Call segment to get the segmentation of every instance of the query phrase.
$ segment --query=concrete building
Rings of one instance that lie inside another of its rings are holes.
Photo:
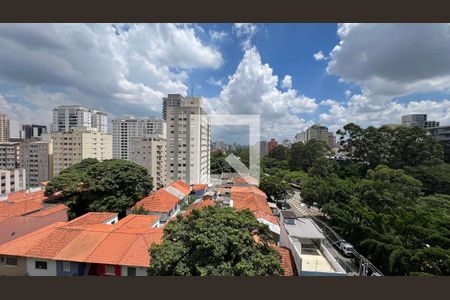
[[[260,150],[260,157],[262,157],[268,154],[269,150],[268,152],[268,142],[266,141],[261,141],[259,142]]]
[[[0,168],[3,169],[14,169],[19,167],[20,165],[20,150],[19,143],[17,142],[3,142],[5,143],[0,143]]]
[[[278,146],[278,142],[274,139],[272,139],[267,143],[268,150],[267,150],[269,154],[274,148],[276,148]]]
[[[123,119],[117,119],[112,121],[113,147],[113,157],[119,159],[130,160],[131,146],[131,139],[135,137],[143,137],[149,135],[158,135],[165,138],[167,133],[167,126],[165,121],[159,118],[133,119],[135,118],[127,118]]]
[[[21,168],[14,169],[0,169],[0,195],[4,195],[13,192],[21,191],[26,189],[26,173],[25,169]]]
[[[328,136],[327,143],[330,148],[330,149],[334,149],[337,145],[336,141],[336,137],[332,132],[328,132]]]
[[[167,108],[170,107],[179,107],[183,105],[185,101],[185,97],[179,94],[168,94],[168,96],[163,98],[162,107],[162,115],[164,120],[167,121],[166,114],[167,116]]]
[[[27,181],[26,179],[27,188],[40,186],[42,182],[48,181],[52,179],[53,169],[53,142],[35,141],[29,142],[24,142],[20,144],[20,161],[21,167],[25,169],[27,174]]]
[[[5,114],[0,114],[0,143],[3,143],[8,141],[9,137],[9,120]]]
[[[410,115],[405,115],[401,117],[401,125],[404,126],[415,126],[423,128],[439,127],[440,123],[441,122],[433,121],[427,121],[427,114],[412,114]]]
[[[131,137],[131,145],[130,160],[146,168],[153,179],[153,184],[155,189],[165,186],[167,182],[166,145],[166,139],[158,135],[149,135],[142,137]]]
[[[47,132],[47,126],[43,125],[36,125],[33,124],[29,125],[22,125],[22,129],[21,136],[22,139],[27,139],[38,138],[42,136],[42,134],[48,133]]]
[[[87,158],[95,158],[101,161],[108,159],[112,159],[112,135],[92,129],[91,131],[84,128],[72,128],[72,130],[68,132],[55,132],[43,136],[43,141],[49,141],[53,142],[53,176],[58,175],[63,170]]]
[[[107,114],[103,112],[96,110],[91,109],[83,106],[75,105],[62,105],[64,106],[59,106],[53,110],[53,119],[52,132],[69,131],[73,128],[82,128],[91,129],[95,128],[99,132],[107,132]]]
[[[427,128],[426,130],[438,141],[442,142],[446,141],[450,141],[450,126],[440,126],[442,127],[437,127]]]
[[[294,137],[297,142],[301,142],[305,143],[312,139],[319,140],[320,140],[326,143],[333,150],[336,146],[336,138],[334,134],[335,133],[329,132],[327,127],[319,124],[314,124],[308,128],[304,131],[299,133]]]
[[[183,180],[189,184],[204,183],[209,183],[210,175],[210,143],[211,139],[210,134],[211,130],[208,116],[202,107],[202,99],[199,97],[186,97],[184,103],[179,107],[167,107],[167,164],[168,178],[169,182]]]

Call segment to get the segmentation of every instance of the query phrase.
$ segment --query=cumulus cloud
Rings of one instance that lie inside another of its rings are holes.
[[[310,125],[313,122],[307,122],[299,115],[312,113],[317,109],[318,105],[314,99],[302,95],[298,95],[296,90],[292,89],[283,92],[277,88],[279,83],[278,76],[273,74],[273,70],[269,65],[262,62],[260,55],[255,46],[245,51],[244,55],[235,72],[229,78],[228,82],[223,88],[218,98],[207,100],[209,113],[240,114],[260,114],[262,135],[266,139],[271,137],[284,138],[291,138],[299,131]]]
[[[328,59],[323,53],[322,51],[318,51],[317,53],[313,54],[314,59],[319,61],[320,60],[324,60]]]
[[[349,89],[345,93],[347,101],[343,103],[333,100],[325,100],[320,103],[329,107],[330,111],[320,114],[320,121],[329,125],[335,130],[349,122],[354,122],[363,126],[399,123],[401,115],[413,113],[427,113],[429,118],[439,121],[443,124],[450,124],[450,101],[444,96],[442,100],[434,100],[422,99],[411,95],[429,92],[449,92],[450,86],[450,24],[339,24],[337,32],[341,42],[331,51],[327,69],[327,73],[339,76],[341,82],[350,83],[360,87],[361,93],[353,94]],[[395,99],[402,96],[408,96],[416,99],[402,102]]]
[[[328,73],[340,76],[343,81],[358,84],[366,95],[379,95],[393,97],[410,94],[416,92],[427,92],[441,90],[448,90],[450,86],[450,24],[339,24],[337,32],[341,42],[331,51],[327,69]]]
[[[257,24],[251,23],[235,23],[233,27],[233,32],[235,32],[236,36],[242,40],[241,44],[244,50],[249,50],[252,46],[252,39],[256,34],[259,30],[259,26]]]
[[[217,42],[221,42],[225,40],[228,36],[227,32],[223,31],[221,31],[209,30],[209,34],[212,40]]]
[[[134,114],[159,115],[161,107],[161,98],[168,93],[186,93],[187,89],[186,81],[190,70],[203,68],[216,69],[221,66],[223,62],[221,54],[216,48],[201,41],[196,32],[199,26],[180,24],[119,24],[114,26],[109,24],[1,24],[0,32],[0,80],[3,84],[3,94],[8,87],[21,87],[20,103],[17,98],[3,95],[3,100],[9,102],[12,109],[11,113],[26,122],[28,118],[20,106],[48,110],[60,103],[77,103],[97,107],[103,107],[111,116],[120,115],[125,111]],[[33,88],[38,88],[42,94],[58,97],[61,101],[51,102],[51,97],[36,102],[24,92]],[[54,90],[61,91],[54,94]]]
[[[285,76],[282,82],[282,87],[286,89],[291,89],[292,87],[292,77],[289,75],[285,75]]]

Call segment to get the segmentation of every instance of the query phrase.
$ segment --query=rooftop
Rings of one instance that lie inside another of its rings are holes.
[[[284,226],[291,237],[310,239],[325,239],[325,237],[322,233],[311,220],[312,219],[306,218],[299,218],[294,220],[296,225],[292,224],[288,224],[284,223]]]
[[[161,241],[163,234],[162,229],[150,227],[155,223],[155,216],[130,215],[115,224],[102,224],[74,225],[69,222],[58,222],[28,234],[15,240],[6,243],[0,246],[0,254],[5,255],[40,258],[46,259],[92,263],[99,263],[117,265],[148,267],[150,260],[148,249],[152,243]]]
[[[143,199],[137,202],[132,208],[138,208],[142,206],[145,210],[152,212],[160,212],[165,213],[169,212],[174,209],[180,200],[179,198],[171,193],[165,189],[159,189]]]

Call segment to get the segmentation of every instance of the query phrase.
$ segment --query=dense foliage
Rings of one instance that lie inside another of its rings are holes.
[[[214,276],[245,276],[282,275],[283,271],[280,259],[280,254],[268,244],[273,242],[270,231],[267,226],[258,222],[252,213],[248,210],[238,211],[230,207],[211,206],[200,210],[194,210],[185,219],[180,216],[175,220],[170,222],[164,229],[164,235],[162,244],[153,244],[150,249],[150,254],[152,258],[149,270],[149,275]],[[253,235],[257,231],[260,242],[256,242]]]
[[[262,191],[266,193],[267,197],[272,199],[277,202],[282,201],[282,202],[286,201],[288,197],[292,194],[292,189],[288,183],[278,177],[274,176],[266,176],[261,178],[259,185],[259,187]]]
[[[264,157],[261,164],[265,173],[282,180],[299,185],[303,200],[306,204],[318,206],[325,213],[324,220],[345,239],[354,245],[357,250],[369,259],[386,275],[450,275],[450,167],[448,156],[450,147],[445,143],[439,143],[423,129],[414,127],[401,127],[394,129],[384,126],[363,128],[351,122],[338,131],[345,160],[332,160],[327,158],[329,152],[317,142],[304,144],[296,143],[289,149],[287,162],[274,160]]]
[[[135,202],[146,196],[153,188],[152,178],[148,174],[146,169],[134,163],[122,160],[107,160],[100,162],[95,159],[86,159],[64,170],[50,181],[46,187],[45,194],[49,196],[57,192],[61,193],[60,201],[69,207],[69,213],[71,218],[79,216],[90,211],[109,212],[117,212],[124,216],[127,209],[132,206]]]
[[[229,164],[227,163],[225,159],[226,159],[227,155],[221,152],[212,152],[210,157],[211,173],[212,174],[219,174],[233,172],[233,170]]]

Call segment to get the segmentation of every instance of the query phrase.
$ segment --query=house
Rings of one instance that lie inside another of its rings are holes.
[[[245,176],[243,177],[236,177],[232,179],[233,186],[257,186],[259,185],[259,181],[256,179],[250,176]]]
[[[281,211],[280,246],[290,249],[294,258],[296,268],[300,276],[344,276],[348,274],[338,261],[333,254],[332,246],[327,243],[325,237],[320,229],[316,225],[312,219],[308,218],[298,218],[292,213],[288,211]]]
[[[200,200],[196,201],[189,206],[187,210],[183,213],[183,217],[185,217],[189,215],[194,209],[201,209],[208,206],[212,206],[216,204],[215,203],[212,199],[209,199],[205,200]]]
[[[151,215],[160,216],[160,223],[164,224],[178,213],[182,205],[188,202],[191,191],[191,187],[182,180],[178,180],[152,193],[148,196],[137,202],[127,213],[132,213],[133,209],[144,209],[147,215]]]
[[[272,210],[269,205],[267,201],[267,197],[265,193],[255,186],[233,186],[231,189],[231,195],[230,206],[235,208],[239,210],[249,209],[255,216],[258,221],[267,225],[274,235],[275,240],[278,240],[280,233],[280,228],[278,220],[272,213]]]
[[[0,202],[0,245],[25,235],[36,230],[57,222],[64,222],[68,220],[68,214],[67,216],[68,207],[62,204],[47,203],[47,198],[42,190],[36,189],[37,190],[20,191],[7,194]]]
[[[206,184],[196,184],[192,186],[192,191],[191,193],[196,199],[203,198],[203,197],[205,194],[208,187],[208,185]]]
[[[151,259],[148,250],[152,243],[159,243],[163,235],[162,229],[154,227],[159,217],[142,215],[129,215],[117,222],[117,214],[107,213],[89,213],[69,222],[58,222],[35,231],[0,246],[0,275],[35,276],[138,276],[146,275]]]

